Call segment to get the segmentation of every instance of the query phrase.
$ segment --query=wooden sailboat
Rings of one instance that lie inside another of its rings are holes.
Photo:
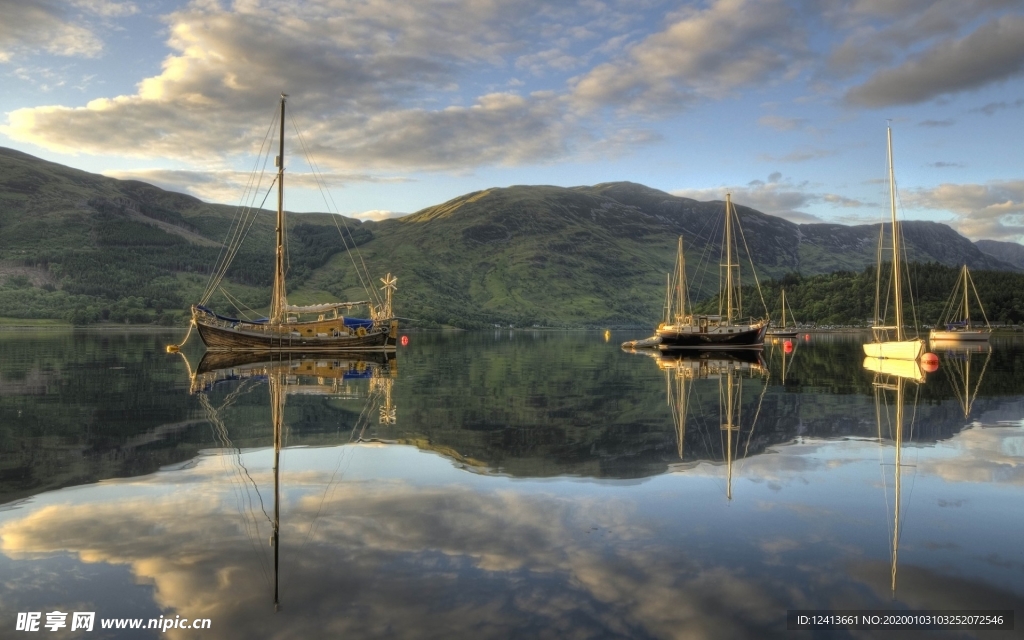
[[[287,301],[285,279],[286,274],[284,196],[284,145],[286,96],[282,94],[280,104],[280,129],[279,154],[276,159],[277,205],[275,270],[269,317],[255,320],[246,320],[220,315],[205,305],[216,290],[215,286],[208,287],[201,303],[192,306],[192,322],[208,349],[231,351],[334,351],[350,349],[394,348],[397,342],[398,324],[392,312],[392,297],[397,280],[389,274],[383,279],[383,299],[372,288],[366,291],[376,301],[342,302],[299,306],[289,305]],[[229,246],[222,263],[215,272],[222,278],[237,247]],[[368,307],[370,318],[353,318],[344,314],[353,307]],[[245,235],[239,234],[238,243]]]
[[[880,318],[880,310],[884,308],[881,303],[881,283],[882,253],[880,245],[878,259],[878,271],[879,277],[876,292],[875,323],[872,328],[873,341],[863,345],[865,356],[869,358],[905,360],[917,360],[924,352],[924,341],[919,338],[908,338],[905,331],[902,304],[901,238],[900,227],[896,213],[896,190],[893,163],[891,129],[887,128],[889,178],[890,188],[892,240],[892,278],[894,294],[894,306],[895,320],[893,325],[884,325],[884,312]]]
[[[779,327],[767,329],[767,335],[780,338],[792,338],[797,336],[798,332],[795,328],[787,328],[786,306],[785,289],[781,289],[781,323]],[[792,317],[792,312],[789,316]]]
[[[931,329],[929,337],[929,341],[956,341],[987,342],[991,336],[992,330],[966,264],[962,269],[942,321],[945,329]],[[974,294],[979,308],[985,321],[985,328],[972,325],[969,304],[969,285]]]

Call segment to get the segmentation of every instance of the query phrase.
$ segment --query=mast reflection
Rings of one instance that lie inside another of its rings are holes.
[[[703,381],[717,380],[717,412],[715,416],[720,437],[721,457],[713,456],[707,451],[703,459],[718,461],[725,458],[727,479],[726,490],[727,500],[732,500],[733,461],[747,456],[765,392],[768,387],[769,371],[759,351],[699,352],[661,352],[625,348],[627,352],[644,354],[654,359],[665,375],[666,397],[672,415],[679,459],[684,460],[687,419],[692,414],[703,424],[709,423],[705,411],[711,412],[712,402],[701,402],[699,392],[694,392],[694,387]],[[761,388],[755,404],[747,402],[754,411],[745,424],[743,392],[744,380],[760,379]],[[694,459],[702,459],[698,452]]]
[[[308,354],[281,352],[259,353],[229,353],[207,352],[194,372],[189,365],[190,393],[197,395],[211,422],[219,432],[223,443],[230,444],[226,426],[220,415],[221,410],[231,405],[240,393],[265,380],[269,387],[273,436],[273,484],[274,503],[270,543],[273,549],[273,598],[275,611],[279,609],[280,564],[281,484],[280,457],[284,445],[285,407],[287,395],[318,395],[330,398],[352,399],[353,395],[346,385],[352,382],[367,381],[366,404],[350,435],[350,442],[362,442],[374,405],[379,408],[378,423],[394,425],[397,421],[397,409],[392,400],[392,387],[397,374],[397,361],[393,352],[356,352],[340,354]],[[211,404],[209,394],[215,387],[236,382],[236,387],[217,408]],[[259,495],[259,486],[253,481],[251,485]]]
[[[904,513],[901,513],[901,498],[903,463],[902,452],[905,431],[912,437],[913,429],[913,419],[905,425],[907,385],[913,385],[912,416],[915,412],[920,387],[925,381],[925,375],[917,361],[865,358],[863,367],[874,374],[873,384],[878,442],[884,448],[886,438],[894,444],[893,476],[894,504],[891,532],[891,597],[896,599],[898,555]],[[888,489],[885,485],[886,498],[888,504]],[[883,471],[883,486],[886,477]]]

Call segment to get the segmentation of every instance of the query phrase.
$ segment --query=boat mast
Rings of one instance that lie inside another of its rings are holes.
[[[969,314],[968,299],[968,291],[967,282],[968,276],[967,265],[965,264],[963,268],[963,272],[962,276],[964,281],[964,317],[966,321],[966,328],[968,331],[971,327]]]
[[[726,193],[726,212],[725,231],[726,253],[726,294],[727,302],[726,306],[727,312],[726,317],[728,326],[732,324],[733,309],[732,306],[733,301],[732,262],[732,258],[731,249],[732,245],[731,230],[731,194]]]
[[[899,229],[896,214],[896,196],[893,163],[891,127],[887,127],[888,156],[890,187],[891,215],[893,250],[893,271],[895,299],[895,311],[896,341],[904,341],[904,335],[901,300],[901,272],[899,256]]]
[[[786,325],[786,319],[785,290],[783,289],[781,290],[782,304],[782,323],[781,328],[785,329]]]
[[[278,203],[276,225],[276,247],[275,274],[271,305],[271,323],[276,324],[282,324],[286,319],[285,307],[286,303],[284,251],[284,212],[283,208],[284,188],[284,146],[285,124],[285,105],[287,95],[282,93],[281,98],[279,154],[275,163],[278,169],[277,181],[278,185]]]
[[[677,267],[675,292],[676,300],[676,316],[675,321],[677,325],[680,325],[686,313],[686,301],[684,295],[685,269],[685,258],[683,250],[683,235],[678,238],[677,253],[677,259],[676,263]]]

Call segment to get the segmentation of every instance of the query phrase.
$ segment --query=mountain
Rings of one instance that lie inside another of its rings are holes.
[[[723,203],[681,198],[634,183],[620,182],[577,187],[517,186],[477,191],[401,218],[375,222],[344,221],[373,278],[390,271],[399,278],[395,309],[399,315],[422,325],[485,326],[491,323],[554,326],[649,325],[660,315],[665,275],[673,263],[677,236],[685,236],[688,270],[696,297],[707,297],[716,291]],[[190,303],[197,301],[234,219],[235,207],[211,204],[136,181],[121,181],[65,167],[12,150],[0,149],[0,303],[4,316],[66,319],[76,321],[181,322]],[[842,270],[859,271],[875,262],[879,225],[796,224],[738,205],[744,236],[761,279],[799,272],[806,276]],[[289,300],[300,305],[314,296],[361,300],[364,294],[338,236],[337,217],[324,214],[289,215]],[[227,287],[242,310],[266,308],[272,271],[273,213],[261,212],[228,274]],[[910,260],[970,265],[974,269],[1012,270],[1017,267],[986,253],[946,225],[912,221],[903,227]],[[225,300],[213,300],[219,310],[237,313]],[[744,259],[747,281],[753,281]]]
[[[1013,265],[1015,268],[1024,270],[1024,247],[1020,243],[989,240],[979,240],[974,243],[981,251],[1002,261]]]

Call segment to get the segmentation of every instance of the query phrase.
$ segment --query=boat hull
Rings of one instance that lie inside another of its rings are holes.
[[[793,338],[797,337],[799,332],[795,331],[777,330],[767,332],[767,336],[775,338]]]
[[[882,359],[909,360],[913,361],[918,359],[924,352],[924,341],[920,339],[912,340],[867,343],[863,345],[864,354],[867,358]]]
[[[706,350],[762,349],[767,326],[754,326],[746,328],[729,327],[703,332],[698,330],[684,331],[669,329],[659,329],[656,335],[662,339],[658,348],[664,351],[685,349]],[[726,333],[730,329],[735,331],[732,333]]]
[[[988,342],[992,332],[983,330],[968,330],[956,331],[932,330],[929,336],[929,340],[975,342]]]
[[[240,323],[233,327],[196,318],[196,326],[201,338],[208,349],[218,351],[290,351],[311,353],[316,352],[333,352],[349,350],[384,349],[394,349],[397,342],[397,321],[393,321],[388,325],[377,325],[366,330],[365,335],[351,334],[347,336],[302,336],[290,331],[275,331],[270,327]]]

